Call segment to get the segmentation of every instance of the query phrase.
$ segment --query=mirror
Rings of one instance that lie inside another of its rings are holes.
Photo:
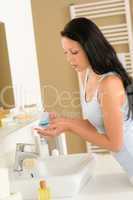
[[[6,36],[4,23],[0,23],[0,103],[2,107],[6,108],[10,108],[14,107],[14,97],[12,85],[11,73],[9,61],[9,57],[8,53],[7,42]]]
[[[0,1],[0,14],[1,26],[0,41],[1,45],[0,58],[0,66],[3,74],[1,74],[1,81],[3,81],[4,87],[8,83],[12,85],[13,91],[11,88],[10,93],[12,94],[7,95],[11,103],[17,108],[22,107],[25,105],[29,105],[34,104],[41,105],[41,100],[40,83],[38,70],[38,66],[36,52],[34,34],[32,17],[31,8],[31,4],[29,1],[25,1],[21,2],[15,0],[11,2],[7,1]]]

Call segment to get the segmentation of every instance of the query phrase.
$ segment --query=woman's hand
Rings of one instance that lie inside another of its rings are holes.
[[[56,118],[57,118],[57,113],[55,112],[49,112],[49,117],[50,121]]]
[[[54,137],[60,134],[65,131],[68,131],[70,128],[71,123],[71,119],[66,118],[62,118],[53,117],[49,118],[51,119],[48,127],[46,128],[35,128],[35,129],[40,135],[41,136],[47,137],[51,136],[49,137]]]

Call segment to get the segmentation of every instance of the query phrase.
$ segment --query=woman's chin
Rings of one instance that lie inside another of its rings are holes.
[[[77,72],[80,72],[82,70],[75,68],[77,69],[73,69]]]
[[[82,70],[84,69],[78,68],[73,69],[77,72],[81,72],[85,70]]]
[[[77,65],[76,67],[76,65],[71,67],[77,72],[81,72],[85,70],[85,69]]]

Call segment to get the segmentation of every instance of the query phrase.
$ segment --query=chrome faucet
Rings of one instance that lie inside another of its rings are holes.
[[[35,144],[18,143],[16,145],[16,153],[15,158],[14,171],[18,172],[22,172],[23,170],[23,160],[27,158],[36,158],[40,157],[40,137],[36,137],[35,140]],[[26,147],[30,147],[31,150],[29,151],[26,150]],[[32,152],[32,149],[34,146],[34,150]]]

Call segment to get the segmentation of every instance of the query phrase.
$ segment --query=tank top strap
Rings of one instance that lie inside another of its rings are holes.
[[[99,80],[98,79],[98,83],[95,94],[94,95],[96,98],[98,102],[98,92],[100,85],[100,84],[105,77],[110,75],[110,74],[114,75],[114,72],[109,72],[105,74],[102,74]],[[89,71],[88,68],[85,74],[85,78],[83,84],[83,95],[85,98],[85,94],[86,86],[89,74]]]
[[[114,75],[116,73],[112,72],[109,72],[105,74],[102,74],[101,78],[98,80],[98,85],[100,85],[100,82],[106,77],[110,75]]]
[[[98,102],[99,102],[99,98],[98,100],[99,96],[99,90],[100,84],[104,78],[110,75],[114,75],[116,73],[112,72],[109,72],[105,74],[102,74],[101,78],[98,80],[98,85],[96,89],[95,96]]]
[[[86,86],[89,74],[89,69],[87,69],[85,74],[85,78],[83,84],[83,95],[85,98],[85,94]]]

